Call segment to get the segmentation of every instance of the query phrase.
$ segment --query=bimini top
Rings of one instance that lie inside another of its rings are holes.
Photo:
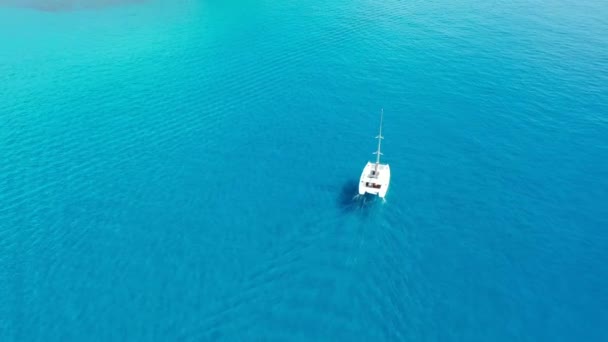
[[[377,155],[375,163],[369,162],[366,164],[360,177],[359,190],[360,195],[367,193],[374,195],[378,195],[379,197],[384,198],[388,190],[390,182],[390,168],[388,164],[380,164],[381,148],[381,140],[383,139],[382,132],[383,111],[382,109],[381,114],[380,129],[379,134],[376,138],[378,139],[378,148],[376,152],[373,153]]]

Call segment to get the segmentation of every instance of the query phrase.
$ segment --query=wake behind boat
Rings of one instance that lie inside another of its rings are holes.
[[[390,168],[388,164],[380,164],[381,149],[382,131],[383,109],[381,112],[381,117],[379,134],[376,138],[378,139],[378,148],[376,152],[373,153],[377,155],[375,163],[371,162],[366,163],[360,178],[359,189],[359,194],[363,195],[366,193],[377,195],[381,198],[385,198],[390,182]]]

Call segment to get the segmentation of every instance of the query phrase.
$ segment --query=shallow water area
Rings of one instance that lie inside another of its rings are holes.
[[[102,9],[108,7],[130,4],[144,3],[147,0],[0,0],[0,6],[3,6],[19,8],[24,8],[47,12],[55,12],[81,10],[87,10]]]

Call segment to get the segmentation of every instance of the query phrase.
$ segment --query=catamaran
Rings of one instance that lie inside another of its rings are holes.
[[[364,168],[360,178],[359,189],[359,194],[363,195],[366,193],[377,195],[381,198],[385,198],[390,182],[390,168],[388,164],[380,164],[381,148],[381,140],[383,139],[382,132],[383,110],[381,110],[381,116],[379,134],[376,138],[378,139],[378,146],[377,151],[373,153],[376,154],[376,161],[375,163],[368,161]]]

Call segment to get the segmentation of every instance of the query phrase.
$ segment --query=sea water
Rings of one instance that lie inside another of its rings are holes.
[[[203,341],[207,340],[410,341],[602,341],[608,324],[608,7],[605,1],[550,0],[495,2],[476,0],[444,1],[290,1],[250,0],[132,1],[0,0],[0,341]],[[385,201],[356,197],[358,178],[367,160],[374,160],[380,109],[384,107],[383,160],[391,166],[392,181]]]

